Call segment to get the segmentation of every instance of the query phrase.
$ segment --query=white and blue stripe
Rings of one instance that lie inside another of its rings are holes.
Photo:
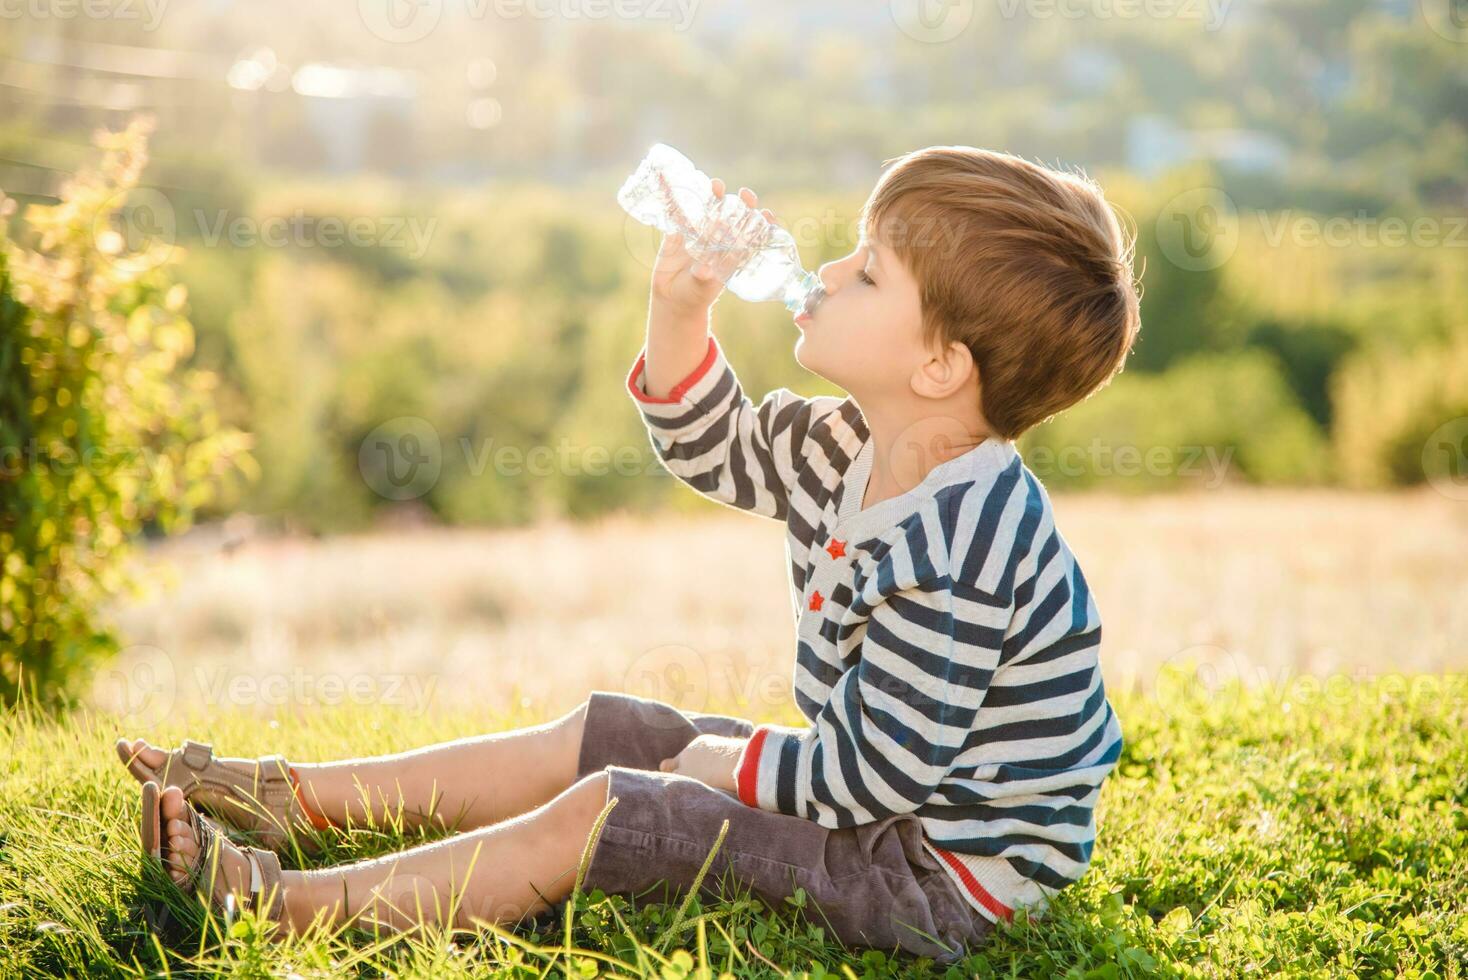
[[[1009,442],[994,438],[933,468],[916,489],[861,510],[874,450],[862,413],[851,398],[803,398],[782,387],[755,406],[745,395],[716,340],[711,338],[705,360],[664,399],[649,398],[642,379],[645,352],[633,366],[626,383],[647,424],[652,444],[672,474],[714,500],[785,523],[797,633],[793,696],[809,727],[760,726],[738,770],[740,795],[748,804],[842,828],[908,812],[921,819],[929,847],[983,915],[1007,919],[1020,904],[1036,909],[1087,870],[1095,837],[1093,810],[1103,780],[1117,763],[1123,742],[1120,724],[1106,698],[1099,667],[1100,618],[1083,574],[1056,526],[1047,493]]]

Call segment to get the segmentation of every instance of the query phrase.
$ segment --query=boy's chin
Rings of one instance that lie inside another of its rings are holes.
[[[793,352],[794,358],[798,364],[807,370],[822,377],[827,377],[823,369],[819,355],[812,350],[806,335],[802,333],[796,341]]]
[[[812,350],[807,337],[803,335],[797,340],[794,350],[794,358],[801,367],[844,390],[849,390],[838,365],[830,365],[827,358],[823,358],[819,352]]]

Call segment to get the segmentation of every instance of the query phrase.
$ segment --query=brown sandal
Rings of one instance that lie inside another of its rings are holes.
[[[229,802],[223,807],[216,805],[205,807],[212,815],[236,827],[266,847],[277,848],[293,838],[309,852],[318,849],[309,831],[325,829],[325,824],[302,808],[288,765],[281,755],[272,755],[247,763],[247,768],[214,760],[212,745],[189,740],[168,753],[163,765],[156,770],[144,764],[125,740],[119,739],[116,745],[117,753],[132,775],[142,783],[155,782],[162,787],[177,786],[189,801],[202,790]],[[266,826],[243,826],[240,818],[247,814]]]
[[[216,825],[189,806],[187,812],[198,854],[183,885],[173,881],[166,864],[169,854],[168,839],[163,826],[160,804],[162,788],[151,780],[143,783],[142,794],[141,838],[144,851],[164,865],[164,872],[168,879],[187,894],[196,895],[209,907],[221,914],[228,928],[238,916],[240,909],[235,893],[227,887],[217,887],[223,875],[205,872],[219,867],[222,836]],[[246,907],[258,913],[268,921],[278,923],[282,921],[284,903],[280,860],[273,852],[245,846],[240,848],[250,867],[251,881]]]

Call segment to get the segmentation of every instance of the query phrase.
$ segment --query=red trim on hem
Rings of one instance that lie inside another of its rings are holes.
[[[1012,920],[1013,910],[1001,903],[982,887],[969,869],[952,853],[932,845],[932,850],[940,856],[957,874],[963,884],[980,903],[993,914],[1007,922]]]
[[[764,728],[758,728],[751,737],[743,754],[736,777],[738,795],[741,801],[752,808],[758,808],[757,786],[759,761],[768,730]]]
[[[327,830],[333,826],[329,819],[318,813],[306,803],[305,797],[300,785],[299,779],[294,767],[287,766],[287,770],[291,781],[293,793],[303,813],[314,828],[319,831]]]
[[[714,363],[717,356],[717,349],[714,338],[710,335],[708,349],[702,362],[687,376],[670,390],[668,397],[656,398],[639,389],[635,382],[639,374],[644,370],[646,353],[644,349],[629,373],[626,380],[627,389],[638,402],[649,404],[675,404],[682,400],[687,391],[700,381]]]

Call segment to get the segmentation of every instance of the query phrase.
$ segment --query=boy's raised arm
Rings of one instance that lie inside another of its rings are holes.
[[[791,488],[811,447],[807,436],[815,420],[838,407],[842,400],[831,395],[806,400],[784,388],[770,392],[757,407],[745,395],[731,366],[709,330],[710,307],[723,289],[724,270],[695,264],[678,234],[664,236],[653,274],[647,340],[627,378],[627,389],[641,412],[655,448],[667,468],[682,481],[714,500],[774,519],[786,520]],[[756,202],[753,192],[743,188],[740,195],[752,208]],[[723,195],[723,183],[714,179],[715,196]]]

